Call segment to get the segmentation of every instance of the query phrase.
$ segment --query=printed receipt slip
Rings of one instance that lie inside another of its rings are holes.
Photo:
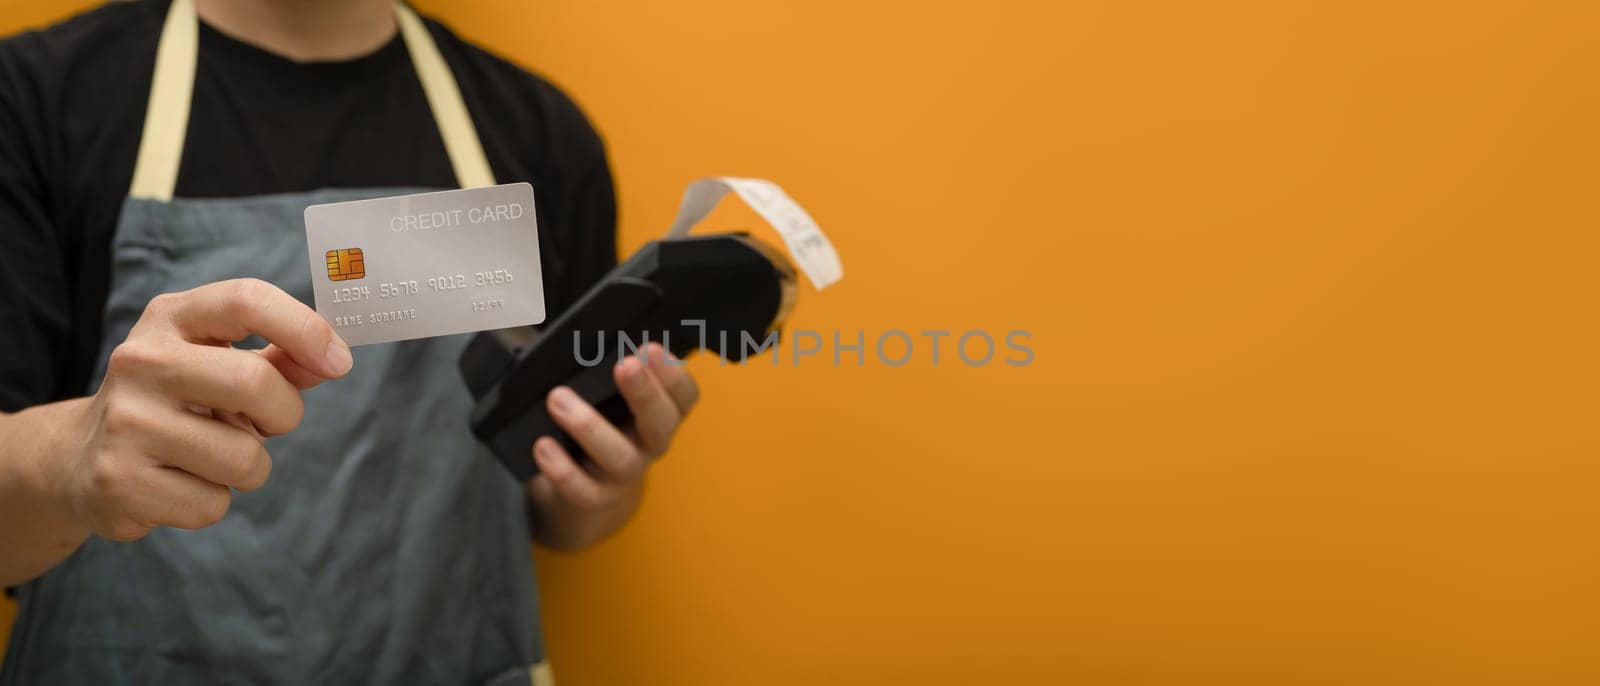
[[[308,206],[304,213],[316,311],[352,346],[538,324],[546,318],[533,191],[527,182],[493,186]]]

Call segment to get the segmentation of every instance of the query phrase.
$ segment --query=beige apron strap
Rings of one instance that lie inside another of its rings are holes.
[[[531,686],[554,686],[554,681],[553,674],[548,661],[541,661],[530,666],[529,671]]]
[[[463,188],[491,186],[495,181],[478,136],[453,75],[421,19],[404,3],[396,3],[399,30],[409,53],[444,143],[458,183]]]
[[[186,135],[197,58],[198,20],[191,0],[174,0],[165,21],[157,48],[155,66],[145,119],[129,194],[134,197],[166,201],[172,199]]]
[[[164,201],[173,198],[186,135],[198,53],[198,18],[192,0],[174,0],[169,10],[158,44],[150,94],[129,196]],[[458,183],[463,187],[491,186],[496,182],[454,77],[420,18],[406,4],[395,4],[399,29],[424,91]]]

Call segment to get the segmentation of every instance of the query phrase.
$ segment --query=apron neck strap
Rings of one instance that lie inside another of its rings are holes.
[[[464,188],[495,186],[495,180],[476,130],[452,72],[439,51],[431,35],[417,14],[407,4],[396,2],[398,26],[444,144],[458,184]]]
[[[129,196],[169,202],[174,194],[188,124],[198,52],[198,19],[193,0],[173,0],[158,43],[153,78]],[[395,3],[397,25],[434,118],[458,183],[464,188],[494,185],[493,174],[470,116],[453,75],[422,20],[407,4]]]
[[[191,0],[174,0],[167,15],[157,47],[154,73],[129,196],[165,201],[173,197],[189,114],[198,49],[198,19]]]

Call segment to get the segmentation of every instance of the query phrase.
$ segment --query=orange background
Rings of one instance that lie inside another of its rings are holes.
[[[654,479],[640,517],[614,540],[581,555],[538,555],[550,652],[561,684],[1351,684],[1600,683],[1600,470],[1596,186],[1600,4],[1585,2],[875,2],[436,0],[420,3],[465,35],[555,79],[587,109],[609,142],[619,184],[625,252],[665,230],[685,182],[712,173],[775,178],[810,209],[840,249],[848,275],[835,289],[803,292],[791,329],[1033,331],[1034,365],[966,367],[949,354],[934,368],[922,339],[911,365],[832,368],[826,353],[799,366],[727,368],[696,360],[706,399]],[[3,3],[4,29],[35,24],[86,3]],[[723,208],[709,228],[756,227],[743,208]]]

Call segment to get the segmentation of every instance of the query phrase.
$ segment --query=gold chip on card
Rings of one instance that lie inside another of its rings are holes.
[[[330,280],[337,281],[360,279],[365,276],[365,266],[362,250],[358,248],[347,248],[327,251],[326,256],[327,271]]]

